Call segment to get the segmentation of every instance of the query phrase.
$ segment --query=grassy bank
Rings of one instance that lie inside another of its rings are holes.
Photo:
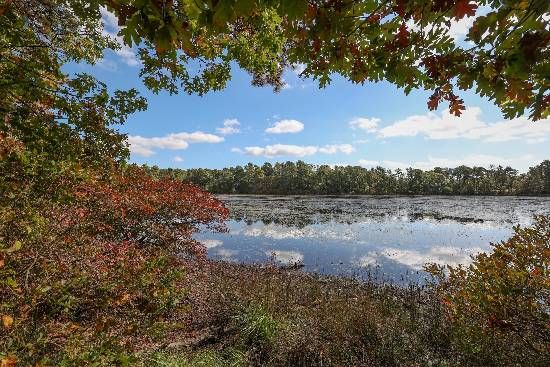
[[[474,337],[465,334],[465,329],[457,326],[450,317],[434,288],[413,286],[407,288],[354,281],[350,279],[323,277],[270,267],[247,266],[227,263],[208,262],[187,275],[192,288],[186,299],[192,309],[184,334],[177,332],[165,335],[166,343],[146,358],[154,366],[370,366],[544,366],[548,361],[548,351],[537,353],[527,348],[519,337],[489,328]]]
[[[406,289],[358,282],[349,279],[320,277],[272,267],[255,267],[224,263],[207,263],[198,271],[187,274],[194,285],[187,298],[195,312],[189,322],[191,336],[185,343],[170,343],[163,354],[157,354],[158,365],[193,365],[192,361],[169,364],[168,360],[179,360],[182,353],[188,356],[196,354],[195,363],[200,364],[205,355],[220,359],[207,365],[226,365],[225,358],[242,365],[308,366],[349,365],[441,365],[455,358],[441,305],[430,291],[416,287]]]

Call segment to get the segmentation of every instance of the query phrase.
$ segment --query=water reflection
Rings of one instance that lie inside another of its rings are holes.
[[[304,256],[302,253],[295,251],[271,250],[265,252],[266,255],[270,256],[273,260],[286,265],[299,264],[303,263]]]
[[[490,242],[497,242],[509,237],[512,232],[512,223],[528,224],[534,214],[550,213],[550,199],[530,198],[440,198],[425,200],[418,198],[371,198],[351,199],[333,198],[288,200],[271,197],[247,198],[238,197],[226,200],[233,217],[228,223],[229,233],[201,233],[196,238],[207,246],[210,258],[247,263],[272,262],[287,266],[299,263],[304,270],[332,274],[358,276],[373,275],[386,280],[417,279],[424,264],[430,262],[444,265],[468,264],[475,253],[490,250]],[[331,207],[340,209],[335,211],[325,210]],[[272,219],[268,221],[263,215]]]

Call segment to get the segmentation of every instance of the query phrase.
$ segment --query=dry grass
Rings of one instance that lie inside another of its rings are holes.
[[[480,365],[474,357],[455,350],[442,307],[428,288],[413,286],[408,288],[355,281],[351,279],[323,277],[269,266],[251,266],[217,262],[206,262],[201,267],[189,266],[188,281],[192,286],[186,300],[193,311],[187,314],[184,322],[187,326],[185,334],[175,333],[165,337],[173,342],[162,347],[173,355],[200,355],[206,351],[223,354],[230,350],[242,351],[241,364],[252,366],[425,366]]]

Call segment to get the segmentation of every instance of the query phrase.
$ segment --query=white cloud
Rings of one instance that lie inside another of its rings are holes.
[[[359,129],[364,130],[371,133],[376,131],[380,120],[379,118],[355,118],[349,122],[350,127],[355,130],[355,129]]]
[[[466,139],[479,140],[486,142],[502,142],[514,140],[524,140],[530,144],[545,142],[550,136],[550,119],[533,122],[524,117],[490,123],[481,120],[481,109],[477,107],[468,107],[459,118],[445,111],[440,114],[430,112],[424,115],[413,115],[383,128],[378,131],[378,136],[384,138],[422,135],[429,139],[437,140],[462,138]]]
[[[323,147],[319,148],[319,152],[327,154],[335,154],[340,152],[346,154],[350,154],[354,152],[355,148],[350,144],[340,144],[338,145],[326,145]]]
[[[120,29],[116,15],[109,11],[105,8],[101,6],[100,11],[104,29],[103,27],[102,34],[109,37],[112,39],[116,40],[120,47],[119,49],[114,51],[121,59],[126,65],[131,66],[136,66],[140,64],[135,53],[131,48],[124,44],[123,39],[118,34]]]
[[[302,157],[316,154],[319,148],[315,146],[302,146],[294,145],[277,144],[273,145],[270,145],[263,147],[254,146],[250,147],[245,147],[243,151],[245,154],[253,156],[264,156],[270,158],[278,156],[286,155],[291,156]]]
[[[358,161],[358,165],[362,166],[363,167],[375,167],[380,165],[380,162],[375,160],[370,160],[362,159]]]
[[[216,135],[198,131],[191,133],[183,132],[170,134],[163,137],[156,137],[128,136],[128,141],[130,145],[130,151],[135,154],[147,157],[155,154],[155,149],[184,150],[192,143],[218,143],[224,141],[224,138]]]
[[[317,153],[332,154],[341,153],[346,154],[350,154],[355,151],[354,147],[349,144],[331,145],[327,145],[320,147],[314,146],[289,145],[283,144],[266,145],[265,147],[255,146],[246,147],[242,149],[238,148],[232,148],[231,151],[239,153],[242,153],[253,156],[263,156],[269,158],[280,156],[288,156],[303,157],[313,155]]]
[[[457,41],[464,39],[467,34],[468,34],[469,30],[472,26],[476,18],[477,17],[465,17],[457,21],[455,20],[451,20],[450,26],[448,29],[448,33],[450,37]]]
[[[239,125],[240,127],[240,122],[236,119],[225,119],[223,123],[223,127],[220,127],[216,129],[217,132],[223,135],[225,135],[236,134],[240,132]]]
[[[304,125],[302,122],[295,120],[281,120],[276,122],[272,127],[266,129],[265,132],[271,134],[296,133],[300,132],[304,129]]]
[[[179,162],[177,163],[183,162],[183,158],[180,156],[174,156],[173,161],[175,162]]]
[[[471,167],[475,166],[488,168],[490,166],[509,166],[520,169],[525,170],[529,167],[535,165],[540,161],[535,156],[528,154],[516,157],[504,157],[482,154],[471,154],[460,158],[449,158],[433,157],[429,156],[427,160],[419,161],[404,162],[388,160],[370,160],[362,159],[358,161],[359,165],[365,167],[373,167],[380,166],[392,169],[405,169],[411,167],[426,170],[430,170],[436,167],[447,168],[455,168],[462,165]]]

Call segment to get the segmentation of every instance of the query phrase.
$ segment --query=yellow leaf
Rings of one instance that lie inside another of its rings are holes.
[[[523,10],[527,9],[529,7],[530,1],[526,0],[522,0],[524,1],[521,1],[518,5],[519,8]]]
[[[13,326],[14,320],[12,316],[8,315],[2,315],[2,323],[4,327],[9,329],[10,328]]]

